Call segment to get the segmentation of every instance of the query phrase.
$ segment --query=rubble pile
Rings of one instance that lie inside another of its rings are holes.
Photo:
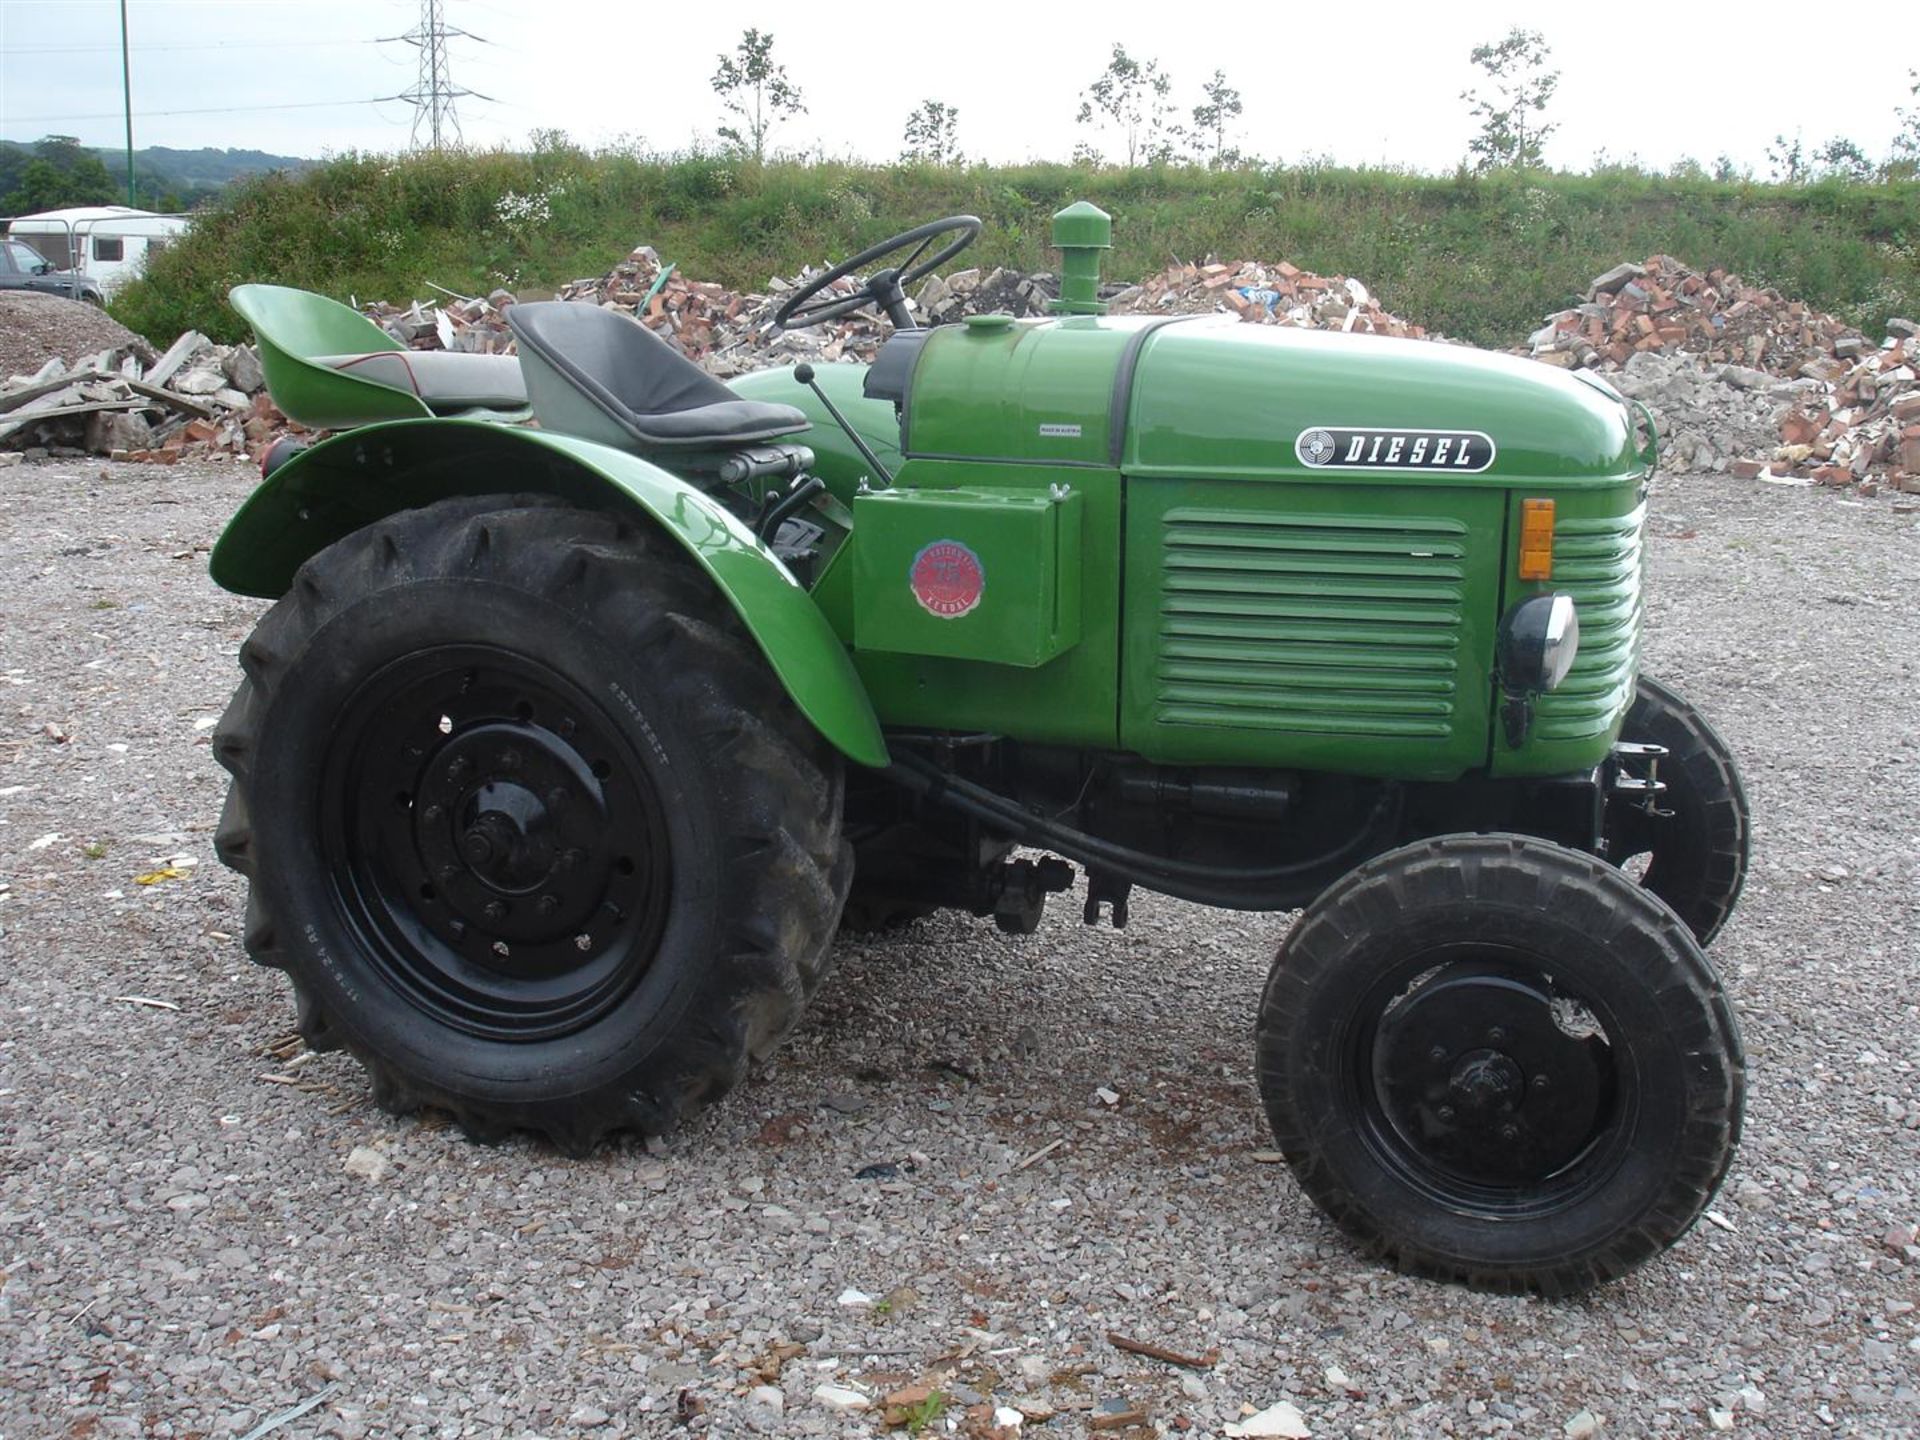
[[[9,375],[34,373],[50,358],[58,357],[64,362],[71,357],[127,345],[151,351],[146,342],[97,307],[30,290],[0,290],[0,381]]]
[[[1696,358],[1681,352],[1636,352],[1609,379],[1625,396],[1644,401],[1653,412],[1660,437],[1660,469],[1668,473],[1725,473],[1745,457],[1769,453],[1778,443],[1777,417],[1784,405],[1796,404],[1813,382],[1776,380],[1760,388],[1738,388],[1721,379],[1716,368],[1703,367]]]
[[[1843,322],[1770,290],[1751,286],[1723,269],[1697,272],[1670,256],[1656,254],[1644,263],[1622,263],[1590,282],[1584,304],[1554,314],[1528,340],[1532,355],[1547,362],[1570,367],[1596,364],[1603,360],[1622,366],[1634,352],[1682,350],[1710,361],[1765,368],[1771,374],[1792,375],[1809,361],[1835,355],[1835,346],[1859,333]]]
[[[445,350],[460,353],[504,354],[514,352],[514,339],[504,317],[504,310],[515,302],[512,294],[502,289],[483,299],[451,295],[449,304],[415,301],[404,307],[382,302],[370,302],[361,311],[398,342],[411,348]]]
[[[1058,279],[1049,272],[1030,274],[996,267],[984,274],[976,267],[943,276],[929,276],[914,299],[924,325],[956,322],[971,314],[1002,313],[1021,318],[1049,313],[1049,306],[1058,295]]]
[[[71,363],[52,357],[34,373],[0,379],[0,455],[86,452],[126,460],[172,463],[186,455],[245,455],[292,427],[267,395],[259,357],[252,346],[220,346],[191,330],[160,355],[138,340],[77,358]]]
[[[1360,279],[1315,275],[1284,261],[1270,264],[1246,260],[1229,266],[1210,257],[1204,264],[1175,263],[1139,286],[1126,288],[1112,298],[1115,311],[1138,313],[1233,313],[1246,322],[1408,338],[1429,338],[1427,330],[1384,311]]]
[[[1594,279],[1582,304],[1551,316],[1528,340],[1527,353],[1548,364],[1616,371],[1620,389],[1653,408],[1664,435],[1663,463],[1668,470],[1724,473],[1780,481],[1920,492],[1920,331],[1911,320],[1893,319],[1877,345],[1844,321],[1718,269],[1698,273],[1669,256],[1655,255],[1643,263],[1623,263]]]

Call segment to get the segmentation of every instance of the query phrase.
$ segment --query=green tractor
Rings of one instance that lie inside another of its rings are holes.
[[[1728,748],[1685,699],[1638,671],[1651,425],[1601,379],[1447,345],[1292,331],[1209,317],[1108,317],[1097,295],[1108,217],[1083,203],[1055,217],[1064,274],[1054,316],[915,328],[905,291],[976,237],[978,220],[952,216],[884,241],[789,295],[776,318],[794,328],[873,304],[895,327],[871,365],[797,365],[720,384],[627,315],[579,303],[512,306],[518,358],[408,352],[347,307],[275,286],[236,289],[279,406],[332,438],[277,450],[211,557],[219,585],[275,601],[239,654],[245,677],[215,737],[232,784],[216,843],[250,883],[246,947],[290,976],[307,1044],[352,1052],[391,1111],[438,1107],[481,1140],[527,1128],[578,1154],[613,1131],[666,1132],[726,1092],[791,1029],[828,970],[838,929],[880,930],[947,907],[1025,934],[1084,871],[1084,920],[1124,925],[1135,888],[1214,907],[1298,912],[1254,1019],[1258,1079],[1276,1140],[1309,1196],[1372,1251],[1408,1270],[1494,1289],[1574,1292],[1623,1273],[1677,1240],[1708,1205],[1734,1154],[1745,1081],[1736,1021],[1702,949],[1729,916],[1747,865],[1748,807]]]

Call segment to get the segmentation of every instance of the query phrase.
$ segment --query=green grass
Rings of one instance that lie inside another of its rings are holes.
[[[431,297],[428,281],[471,295],[502,285],[526,294],[606,271],[634,245],[647,242],[691,276],[752,290],[805,264],[839,257],[933,216],[971,211],[986,225],[966,263],[1052,269],[1047,223],[1054,209],[1084,196],[1114,214],[1116,244],[1105,269],[1109,278],[1139,280],[1176,258],[1285,259],[1319,272],[1357,275],[1402,317],[1484,345],[1512,345],[1617,261],[1665,251],[1699,268],[1723,266],[1871,329],[1893,313],[1920,314],[1920,182],[1783,186],[1650,176],[1631,171],[1432,176],[1333,167],[1095,170],[1053,165],[960,169],[827,163],[754,165],[726,155],[651,157],[549,143],[530,153],[466,152],[395,157],[348,155],[293,177],[275,174],[239,184],[114,302],[116,317],[161,344],[189,326],[224,340],[242,339],[242,327],[223,302],[226,289],[247,279],[295,285],[347,299]]]
[[[942,1391],[934,1390],[923,1400],[905,1409],[902,1423],[911,1436],[918,1436],[938,1422],[946,1413],[948,1402],[946,1395]]]

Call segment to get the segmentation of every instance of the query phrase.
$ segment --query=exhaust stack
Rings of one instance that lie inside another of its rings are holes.
[[[1057,314],[1103,314],[1107,307],[1099,298],[1100,274],[1100,252],[1111,248],[1112,223],[1109,214],[1083,199],[1059,211],[1053,217],[1052,237],[1054,246],[1062,252],[1061,297],[1051,303],[1051,310]]]

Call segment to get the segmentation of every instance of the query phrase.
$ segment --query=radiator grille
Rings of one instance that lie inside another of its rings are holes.
[[[1244,511],[1175,508],[1167,513],[1163,546],[1164,584],[1155,671],[1156,717],[1161,723],[1356,736],[1449,737],[1458,698],[1458,650],[1467,572],[1467,526],[1447,518],[1296,515],[1249,520]]]
[[[1644,505],[1628,515],[1603,519],[1561,520],[1555,526],[1552,589],[1573,597],[1581,631],[1575,665],[1560,686],[1539,701],[1534,733],[1539,739],[1578,740],[1606,732],[1632,700],[1641,632]]]

